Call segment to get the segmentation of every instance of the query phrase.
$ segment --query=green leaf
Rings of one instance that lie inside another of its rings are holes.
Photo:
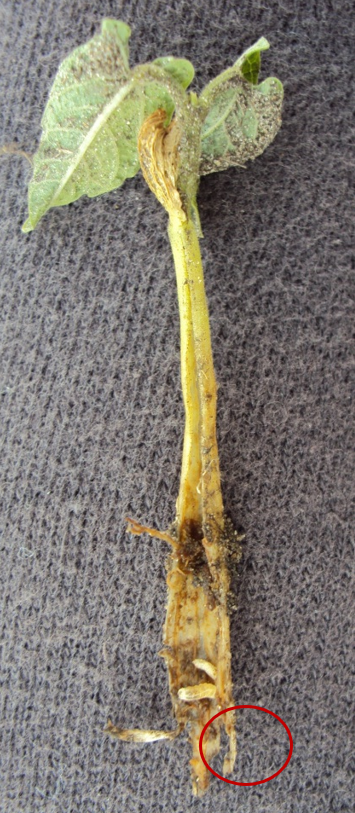
[[[130,70],[128,64],[128,51],[129,27],[121,21],[108,19],[103,21],[101,31],[87,43],[75,49],[62,63],[56,76],[42,120],[42,136],[38,150],[34,157],[34,172],[29,187],[29,217],[22,228],[24,232],[31,231],[49,208],[70,203],[85,194],[91,197],[116,189],[128,178],[133,177],[140,169],[137,148],[137,136],[144,119],[160,107],[166,110],[167,118],[171,117],[174,107],[169,87],[173,81],[168,74],[164,84],[164,71],[157,69],[147,78]]]
[[[265,38],[260,38],[257,43],[246,50],[233,66],[222,73],[206,86],[200,97],[206,105],[207,113],[202,128],[200,170],[201,175],[225,169],[233,165],[244,166],[246,161],[258,157],[273,140],[281,125],[281,114],[283,95],[283,87],[279,80],[272,77],[257,85],[260,63],[260,52],[269,48],[269,44]]]
[[[168,56],[155,59],[153,64],[162,68],[178,82],[184,90],[190,85],[194,77],[195,72],[192,63],[185,59],[180,58],[176,58],[172,56]]]
[[[129,70],[129,51],[128,42],[131,35],[131,29],[124,21],[107,18],[102,21],[101,28],[101,32],[103,36],[111,36],[116,39],[121,55],[122,60],[126,70]]]
[[[257,84],[261,63],[260,51],[255,51],[246,58],[241,67],[241,72],[245,79],[252,84]]]
[[[261,62],[261,51],[268,50],[270,46],[266,38],[262,37],[252,46],[248,48],[236,62],[233,69],[239,69],[246,80],[253,84],[257,85]]]

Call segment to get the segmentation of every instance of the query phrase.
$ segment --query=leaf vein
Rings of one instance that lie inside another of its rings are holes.
[[[64,175],[61,182],[47,208],[55,205],[55,201],[61,194],[65,186],[77,168],[98,133],[107,121],[110,115],[129,93],[133,88],[135,83],[133,79],[122,87],[109,103],[105,107],[96,120],[84,139],[77,152],[75,159]]]
[[[215,123],[211,125],[208,129],[202,132],[201,136],[201,140],[205,139],[215,131],[218,127],[222,125],[234,107],[236,99],[237,93],[233,97],[230,102],[227,106],[224,112]]]

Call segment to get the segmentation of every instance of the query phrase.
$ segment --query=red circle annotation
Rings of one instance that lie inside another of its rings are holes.
[[[201,732],[199,743],[199,749],[201,757],[205,765],[213,775],[229,784],[240,786],[252,786],[265,783],[271,780],[280,774],[287,766],[291,759],[293,751],[293,740],[290,729],[284,721],[275,713],[265,708],[254,705],[239,705],[225,709],[219,712],[208,721]],[[282,767],[270,776],[264,779],[252,782],[240,782],[228,779],[214,771],[207,762],[203,753],[202,743],[204,735],[207,729],[214,720],[220,716],[232,710],[245,709],[254,709],[262,711],[270,715],[279,721],[287,732],[290,744],[288,756]]]

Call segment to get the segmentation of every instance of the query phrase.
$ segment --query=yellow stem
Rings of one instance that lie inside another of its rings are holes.
[[[200,757],[199,740],[205,724],[220,710],[233,706],[228,612],[227,601],[229,578],[227,563],[228,541],[232,542],[234,534],[224,521],[216,433],[216,413],[217,391],[212,354],[209,321],[197,227],[191,213],[194,208],[195,193],[182,195],[177,184],[181,139],[179,123],[175,121],[165,128],[165,110],[157,110],[145,121],[139,133],[138,150],[143,174],[149,186],[169,214],[168,231],[175,264],[179,303],[181,335],[181,377],[186,418],[181,477],[174,534],[157,532],[129,519],[129,530],[134,533],[146,532],[170,542],[172,551],[167,564],[168,597],[162,654],[167,664],[173,709],[178,726],[174,732],[153,730],[121,729],[109,723],[107,732],[121,739],[136,742],[150,742],[160,738],[171,739],[187,726],[192,746],[191,773],[194,794],[201,796],[209,784],[209,773]],[[220,730],[223,725],[229,738],[229,750],[224,759],[224,772],[232,772],[236,754],[235,715],[231,713],[208,728],[204,740],[204,752],[208,763],[220,750]]]
[[[197,227],[191,213],[193,208],[197,218],[197,207],[193,198],[183,202],[177,183],[179,152],[182,135],[179,123],[174,119],[167,129],[164,124],[166,115],[164,110],[159,109],[146,119],[141,128],[138,140],[138,151],[143,174],[149,186],[169,215],[168,231],[175,263],[180,313],[182,385],[186,418],[180,491],[177,503],[177,519],[178,535],[185,536],[185,527],[192,521],[198,524],[210,549],[207,555],[210,562],[217,561],[217,551],[213,544],[223,528],[223,506],[220,483],[219,461],[216,434],[216,412],[217,392],[212,353],[208,309],[204,286],[203,272]]]
[[[185,412],[185,425],[179,494],[176,506],[176,518],[178,528],[182,530],[184,522],[195,522],[201,527],[202,521],[201,496],[199,492],[199,486],[201,479],[200,426],[201,419],[195,352],[190,285],[188,283],[188,270],[186,252],[181,251],[180,227],[182,226],[181,219],[177,222],[170,216],[168,231],[175,261],[180,321],[181,380]]]
[[[190,507],[195,511],[194,519],[202,521],[204,531],[208,538],[208,527],[212,522],[223,527],[223,505],[221,492],[219,464],[216,430],[216,417],[217,389],[213,364],[207,300],[205,293],[203,271],[197,230],[193,220],[182,215],[180,210],[169,211],[169,224],[168,231],[175,263],[180,313],[181,343],[181,370],[186,418],[182,469],[179,498],[177,504],[177,519],[185,519],[185,508],[191,499],[191,492],[198,493]]]

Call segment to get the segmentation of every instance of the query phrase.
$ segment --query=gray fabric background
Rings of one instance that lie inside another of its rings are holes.
[[[128,813],[155,812],[319,813],[351,810],[353,682],[352,559],[354,508],[354,362],[350,150],[352,132],[351,3],[346,1],[223,2],[219,0],[96,2],[68,0],[6,0],[1,3],[1,144],[13,142],[32,153],[36,148],[41,114],[57,67],[68,52],[92,36],[104,15],[120,17],[132,26],[131,64],[169,53],[189,57],[195,66],[197,90],[263,34],[273,46],[263,57],[263,78],[274,73],[283,80],[286,94],[283,127],[272,147],[245,170],[234,169],[202,179],[199,199],[204,238],[202,245],[219,391],[219,436],[225,505],[236,526],[246,531],[243,560],[233,581],[239,607],[231,622],[235,703],[265,706],[285,719],[294,736],[294,755],[287,769],[272,782],[252,787],[233,787],[214,779],[203,801],[191,798],[187,738],[140,747],[113,742],[101,734],[108,717],[125,726],[168,728],[172,723],[165,665],[158,655],[164,618],[166,545],[145,537],[128,537],[123,519],[127,513],[162,529],[172,522],[178,488],[183,422],[179,375],[179,336],[174,272],[166,232],[166,217],[139,175],[116,192],[50,212],[32,235],[21,235],[30,167],[22,157],[1,158],[1,436],[1,551],[2,653],[0,810],[9,813]],[[277,769],[287,756],[288,742],[283,728],[259,712],[243,711],[238,720],[240,758],[233,779],[255,782]]]

